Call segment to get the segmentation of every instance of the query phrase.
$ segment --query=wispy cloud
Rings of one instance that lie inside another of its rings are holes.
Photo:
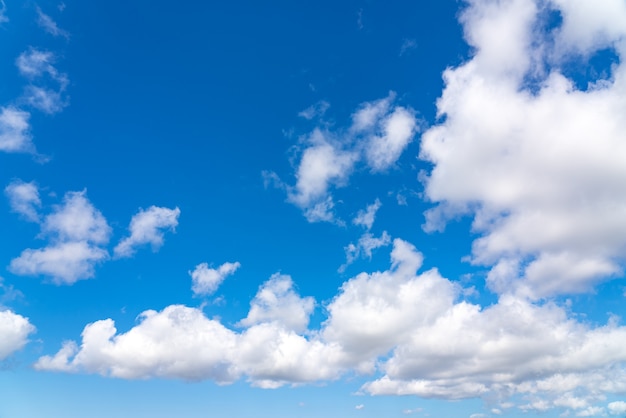
[[[9,21],[9,19],[6,15],[6,5],[4,0],[0,0],[0,24],[5,23]]]
[[[48,15],[43,12],[39,6],[36,7],[37,19],[37,24],[46,32],[53,36],[58,37],[62,37],[69,40],[70,33],[60,28],[54,20]]]

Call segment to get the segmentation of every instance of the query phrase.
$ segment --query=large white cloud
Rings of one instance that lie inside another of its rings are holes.
[[[0,310],[0,361],[5,359],[15,352],[23,348],[28,341],[28,336],[34,332],[35,332],[35,327],[30,323],[28,319],[9,310]]]
[[[121,240],[114,249],[114,253],[116,257],[130,257],[134,255],[136,247],[148,244],[152,247],[153,251],[157,251],[163,244],[164,240],[164,230],[170,230],[174,231],[178,223],[178,218],[180,214],[180,210],[178,207],[171,209],[163,207],[152,206],[146,210],[141,209],[137,214],[132,217],[129,227],[130,232],[130,236]]]
[[[108,253],[102,246],[108,243],[111,229],[101,212],[95,208],[86,196],[86,191],[66,193],[63,204],[55,207],[52,213],[48,214],[41,223],[41,234],[49,239],[49,243],[45,248],[24,250],[19,257],[12,260],[9,268],[13,273],[21,275],[45,275],[51,277],[56,284],[71,284],[79,280],[93,277],[95,265],[105,260],[109,257]]]
[[[250,326],[266,322],[276,322],[288,329],[301,332],[307,328],[310,315],[312,314],[315,304],[313,297],[302,298],[297,294],[293,288],[293,282],[290,276],[278,274],[274,274],[269,280],[260,287],[258,293],[252,301],[250,310],[246,318],[245,318],[238,323],[243,326]]]
[[[35,367],[41,370],[87,372],[122,378],[178,378],[187,380],[208,379],[228,383],[243,377],[254,385],[269,388],[278,386],[335,379],[348,372],[376,374],[361,390],[371,394],[401,395],[405,394],[448,399],[480,397],[499,402],[502,409],[516,406],[522,410],[546,410],[555,408],[581,413],[600,406],[607,394],[626,394],[626,329],[615,317],[605,325],[594,327],[578,320],[567,309],[552,303],[539,304],[511,295],[503,296],[494,304],[485,308],[463,300],[461,286],[444,278],[434,269],[419,273],[423,256],[409,243],[396,238],[391,256],[391,268],[387,271],[360,274],[344,283],[336,297],[326,307],[328,316],[319,329],[306,328],[315,301],[296,294],[289,276],[275,275],[260,287],[247,316],[238,325],[248,327],[241,331],[232,330],[215,319],[208,319],[200,309],[171,305],[160,312],[148,311],[141,315],[139,323],[126,332],[117,332],[111,319],[96,322],[84,327],[81,346],[68,341],[56,355],[41,357]]]
[[[626,147],[623,134],[626,130],[626,68],[623,64],[626,30],[626,6],[617,0],[591,6],[588,2],[571,0],[540,2],[529,0],[491,1],[471,0],[461,17],[467,40],[475,49],[474,56],[464,65],[444,71],[445,89],[437,103],[438,113],[445,120],[422,135],[421,157],[435,165],[425,180],[426,197],[439,205],[427,213],[426,229],[441,229],[446,219],[459,213],[474,215],[473,229],[482,235],[474,243],[472,253],[474,263],[499,267],[499,271],[491,273],[489,285],[497,292],[513,291],[535,298],[588,290],[599,281],[621,273],[626,236],[626,167],[623,163]],[[559,71],[560,65],[581,54],[587,58],[600,48],[612,48],[619,59],[608,79],[594,80],[586,90],[581,90]],[[556,9],[563,17],[562,25],[548,32],[544,20],[546,8]]]

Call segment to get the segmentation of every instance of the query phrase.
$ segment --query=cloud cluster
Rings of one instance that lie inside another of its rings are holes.
[[[426,214],[426,230],[442,229],[448,218],[468,213],[474,217],[473,230],[481,235],[473,244],[472,259],[474,263],[493,267],[488,279],[489,288],[499,293],[513,292],[533,298],[585,291],[600,281],[622,273],[623,254],[626,247],[626,166],[622,163],[626,148],[622,133],[626,131],[626,67],[623,63],[626,31],[626,5],[619,1],[609,1],[593,6],[581,1],[554,0],[550,1],[514,0],[503,2],[472,0],[461,16],[467,40],[474,49],[474,55],[467,63],[444,71],[445,88],[436,108],[443,122],[423,132],[420,157],[434,165],[430,174],[424,177],[426,197],[438,205]],[[576,87],[582,82],[566,76],[562,70],[573,60],[587,60],[599,50],[614,51],[617,60],[605,77],[588,80],[586,88]],[[547,22],[550,12],[560,14],[563,22],[553,27]]]
[[[350,371],[378,375],[361,388],[365,393],[393,395],[409,394],[424,397],[451,399],[482,397],[499,400],[503,408],[512,406],[512,398],[522,410],[559,408],[580,412],[599,405],[605,394],[626,393],[626,330],[615,317],[605,325],[594,327],[578,321],[564,308],[551,303],[538,304],[510,295],[504,296],[495,304],[486,308],[464,301],[459,285],[442,277],[435,269],[417,273],[422,264],[422,255],[409,243],[396,238],[391,255],[391,267],[388,271],[360,274],[344,283],[339,292],[326,307],[328,314],[320,329],[310,329],[307,325],[315,303],[312,298],[298,296],[290,277],[276,274],[260,287],[247,316],[237,324],[246,328],[241,331],[229,329],[217,320],[208,318],[198,309],[173,304],[160,312],[148,311],[141,315],[139,324],[124,333],[118,333],[111,318],[85,326],[80,347],[75,343],[67,343],[56,355],[41,357],[35,367],[41,370],[80,371],[124,378],[164,377],[189,380],[210,379],[226,384],[244,376],[254,385],[268,388],[336,378]],[[618,411],[620,403],[611,407]]]
[[[49,239],[49,243],[45,248],[24,250],[19,257],[12,260],[9,267],[10,271],[19,275],[44,275],[50,277],[56,284],[72,284],[79,280],[93,277],[95,265],[107,259],[109,254],[103,247],[109,240],[111,229],[101,212],[96,209],[86,197],[86,191],[66,193],[62,205],[56,206],[51,213],[46,216],[41,223],[41,234]],[[34,187],[32,183],[28,183],[31,194]],[[25,208],[33,210],[32,205]],[[38,215],[27,210],[27,213]]]
[[[41,204],[38,188],[34,182],[27,183],[20,180],[14,180],[4,189],[12,209],[26,220],[39,223],[41,230],[39,237],[47,239],[49,243],[42,248],[34,249],[28,248],[10,262],[9,269],[13,274],[34,276],[41,275],[49,277],[56,284],[72,284],[79,280],[87,279],[94,276],[96,265],[110,259],[107,248],[112,230],[104,216],[88,199],[85,191],[65,193],[63,204],[54,206],[51,212],[44,216],[40,214]],[[132,218],[130,226],[131,236],[123,239],[115,248],[115,256],[120,257],[129,257],[133,255],[137,246],[150,243],[155,251],[163,244],[164,237],[162,229],[176,227],[180,210],[153,206],[146,211],[141,210]]]
[[[59,112],[68,105],[68,101],[64,94],[66,88],[69,82],[67,75],[58,71],[53,65],[55,58],[53,54],[48,51],[44,51],[34,48],[30,48],[18,57],[16,61],[16,65],[20,73],[29,80],[30,84],[25,87],[23,96],[20,100],[27,105],[37,109],[45,113],[51,114]],[[44,85],[44,77],[47,77],[56,84],[56,88],[50,88]],[[34,84],[35,80],[39,82],[39,85]]]
[[[417,131],[417,120],[412,109],[394,105],[395,93],[390,93],[388,97],[380,100],[361,104],[352,117],[352,124],[346,129],[334,132],[322,127],[317,127],[303,139],[302,149],[296,171],[296,185],[286,187],[289,201],[302,209],[307,219],[311,222],[325,221],[330,222],[338,222],[333,212],[334,204],[330,188],[345,186],[357,163],[363,162],[372,173],[384,172],[394,165]],[[321,102],[301,112],[301,116],[310,119],[324,112],[328,107],[327,102]]]

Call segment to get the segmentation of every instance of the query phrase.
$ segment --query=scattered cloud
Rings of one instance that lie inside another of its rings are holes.
[[[298,116],[308,120],[313,120],[311,119],[322,117],[331,105],[327,101],[321,100],[302,111],[298,113]]]
[[[148,244],[152,245],[152,250],[156,251],[163,245],[164,239],[164,234],[163,230],[169,230],[174,231],[178,223],[178,218],[180,214],[180,210],[178,207],[171,209],[163,207],[152,206],[146,210],[141,209],[131,220],[129,228],[130,232],[130,236],[121,240],[114,250],[115,256],[119,258],[128,257],[132,257],[136,251],[136,247]]]
[[[28,336],[35,332],[35,327],[30,323],[28,319],[9,310],[0,310],[0,361],[5,359],[17,351],[21,350],[28,343]]]
[[[40,217],[38,211],[41,206],[41,202],[37,185],[33,182],[26,183],[18,179],[10,183],[5,189],[5,194],[9,199],[9,201],[12,211],[21,215],[26,220],[32,222],[39,222]]]
[[[396,162],[417,131],[417,121],[412,110],[399,106],[392,106],[396,94],[390,93],[388,97],[380,100],[361,104],[352,116],[352,122],[349,128],[332,132],[323,127],[317,127],[308,135],[302,138],[300,157],[296,171],[296,186],[288,186],[280,182],[287,191],[289,201],[302,209],[309,222],[325,221],[341,223],[334,214],[333,209],[335,205],[330,189],[344,187],[358,162],[364,162],[373,174],[389,170]]]
[[[424,177],[426,197],[437,205],[426,214],[426,230],[441,230],[447,219],[464,214],[474,216],[473,230],[481,236],[472,243],[472,263],[493,267],[487,284],[498,293],[513,292],[533,298],[588,291],[595,283],[622,274],[623,251],[626,246],[626,169],[620,156],[626,153],[623,133],[626,129],[623,113],[626,81],[626,67],[621,60],[615,64],[607,78],[590,80],[586,89],[579,88],[562,70],[571,59],[586,59],[602,49],[612,50],[623,57],[623,39],[626,34],[626,6],[620,2],[607,2],[592,10],[585,2],[550,1],[548,6],[562,15],[563,23],[552,31],[536,30],[547,22],[541,20],[547,15],[535,1],[517,0],[506,2],[471,2],[461,16],[467,40],[474,49],[474,56],[462,65],[444,71],[445,89],[436,106],[442,122],[423,132],[420,157],[435,165],[429,175]]]
[[[196,266],[194,270],[189,272],[192,279],[192,289],[195,295],[210,295],[214,293],[224,280],[227,277],[235,273],[240,266],[239,262],[232,263],[228,262],[223,264],[216,269],[210,268],[207,263],[202,263]]]
[[[385,231],[383,231],[382,235],[378,238],[369,232],[364,233],[357,242],[357,244],[351,243],[344,248],[346,255],[346,263],[341,266],[337,271],[342,272],[359,257],[365,257],[371,259],[373,250],[389,245],[391,242],[391,236]]]
[[[25,88],[23,99],[25,104],[45,113],[52,114],[60,112],[68,105],[68,101],[62,97],[60,92],[40,87],[30,85]]]
[[[404,39],[400,48],[399,56],[402,56],[417,48],[417,42],[415,39],[409,38],[405,38],[407,39]]]
[[[364,407],[364,404],[358,404],[360,405],[356,405],[355,408],[355,409],[360,410],[364,409],[365,405]]]
[[[70,36],[68,32],[60,28],[54,20],[48,15],[44,13],[39,6],[36,7],[37,19],[37,24],[46,32],[51,35],[55,37],[62,37],[68,40]]]
[[[12,153],[21,152],[34,153],[35,149],[32,140],[29,123],[30,113],[11,106],[7,107],[0,107],[0,151]]]
[[[41,235],[49,238],[49,243],[46,247],[39,249],[25,249],[19,257],[12,260],[9,267],[10,272],[20,275],[45,275],[51,277],[56,284],[72,284],[79,280],[93,277],[95,265],[109,258],[108,252],[101,246],[108,243],[111,230],[104,216],[91,203],[86,197],[86,191],[66,193],[63,204],[54,208],[53,212],[46,216],[41,225]]]
[[[372,227],[375,220],[376,214],[382,205],[379,199],[376,199],[374,203],[367,206],[365,210],[360,210],[355,217],[352,222],[355,225],[359,225],[365,227],[369,231]]]

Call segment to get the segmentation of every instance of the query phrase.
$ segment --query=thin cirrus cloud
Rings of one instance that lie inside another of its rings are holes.
[[[467,40],[475,50],[473,57],[463,65],[444,71],[445,89],[437,104],[438,114],[446,118],[423,133],[420,156],[434,165],[432,172],[423,177],[426,197],[437,205],[426,213],[425,230],[442,230],[448,218],[464,214],[473,215],[473,230],[480,234],[472,246],[472,263],[492,267],[486,283],[499,294],[513,292],[533,298],[588,291],[596,284],[621,273],[626,242],[626,166],[623,162],[626,149],[623,134],[626,130],[626,67],[623,63],[624,49],[623,39],[626,34],[626,6],[623,2],[607,1],[593,6],[584,2],[551,1],[547,6],[562,15],[562,24],[549,31],[535,30],[546,25],[544,10],[532,0],[518,0],[506,2],[471,2],[461,16]],[[579,87],[560,70],[572,59],[585,59],[602,50],[612,50],[620,59],[604,78],[591,79],[585,88]]]
[[[72,284],[79,280],[93,278],[95,265],[104,261],[110,257],[104,247],[108,242],[111,233],[111,229],[101,212],[93,206],[86,196],[86,192],[66,192],[62,205],[56,206],[51,213],[46,216],[41,223],[41,235],[49,239],[48,245],[38,249],[26,249],[16,258],[11,261],[9,269],[13,274],[35,276],[41,275],[48,276],[55,284]]]
[[[61,29],[55,21],[48,15],[43,12],[39,6],[36,7],[37,18],[37,22],[38,26],[42,28],[46,32],[51,35],[55,37],[61,37],[69,40],[70,34],[65,30]]]
[[[164,240],[164,230],[169,230],[174,231],[178,223],[178,218],[180,214],[180,210],[178,207],[171,209],[163,207],[152,206],[146,210],[141,209],[137,214],[132,217],[129,227],[130,235],[120,241],[114,249],[114,256],[117,258],[125,258],[132,257],[135,253],[137,247],[148,245],[152,247],[153,251],[157,251],[163,244]]]
[[[626,329],[614,320],[596,327],[568,316],[568,311],[552,303],[540,305],[512,295],[501,297],[498,302],[486,308],[464,301],[460,284],[443,278],[435,268],[418,274],[424,257],[408,242],[396,239],[391,254],[391,267],[386,271],[360,274],[345,282],[326,308],[328,316],[319,329],[308,329],[308,320],[313,311],[314,299],[297,295],[290,277],[276,274],[260,287],[247,316],[238,325],[247,327],[239,332],[229,329],[217,320],[208,318],[199,309],[174,304],[161,311],[145,311],[140,318],[140,322],[128,331],[119,333],[111,319],[94,322],[85,327],[80,346],[70,340],[54,355],[41,357],[34,367],[39,370],[97,373],[113,377],[133,379],[157,377],[190,380],[211,379],[223,384],[246,378],[252,385],[269,388],[285,385],[336,379],[349,371],[372,376],[360,390],[375,395],[416,395],[426,398],[457,399],[480,397],[496,400],[498,409],[506,409],[514,405],[526,411],[565,407],[579,413],[598,406],[607,394],[621,393],[626,387],[626,353],[621,349],[626,343]],[[615,404],[611,407],[617,412],[622,404]]]
[[[236,272],[241,267],[239,262],[232,263],[228,262],[223,264],[216,269],[210,268],[207,263],[202,263],[196,266],[194,270],[189,272],[192,279],[192,290],[195,295],[200,296],[209,295],[213,294],[225,279]]]
[[[385,98],[371,102],[362,103],[352,116],[352,123],[346,130],[330,131],[323,127],[316,127],[310,134],[303,138],[302,149],[295,174],[296,182],[294,186],[286,185],[279,180],[275,173],[264,173],[266,177],[273,181],[280,187],[286,189],[288,201],[302,209],[308,222],[333,222],[340,223],[333,211],[335,204],[330,189],[345,186],[357,163],[364,162],[372,173],[384,172],[393,166],[417,132],[418,124],[414,112],[410,109],[393,104],[396,95],[392,92]],[[300,113],[303,118],[311,119],[330,106],[325,102],[320,102]]]

